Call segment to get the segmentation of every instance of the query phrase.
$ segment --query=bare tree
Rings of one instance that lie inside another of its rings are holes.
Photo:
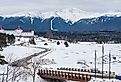
[[[41,67],[39,66],[41,65],[36,62],[37,61],[32,61],[31,64],[29,64],[27,69],[26,70],[27,75],[30,74],[28,75],[32,76],[32,82],[35,82],[36,74],[37,68]]]
[[[18,73],[21,71],[20,68],[21,67],[14,67],[10,66],[10,62],[11,63],[13,59],[11,58],[13,58],[11,53],[11,56],[7,57],[6,60],[8,61],[8,65],[5,65],[4,68],[4,77],[5,77],[3,82],[14,82],[15,81],[17,77],[19,77]]]

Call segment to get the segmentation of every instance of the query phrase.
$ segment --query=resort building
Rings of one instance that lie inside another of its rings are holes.
[[[13,34],[15,37],[28,37],[29,38],[34,37],[34,31],[26,32],[24,32],[19,26],[17,29],[13,30],[5,30],[2,28],[0,28],[0,33],[5,33],[11,35]]]

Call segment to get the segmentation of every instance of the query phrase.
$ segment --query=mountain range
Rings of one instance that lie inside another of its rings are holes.
[[[89,12],[83,11],[79,9],[75,8],[69,8],[71,9],[57,10],[59,11],[48,12],[42,13],[38,11],[26,11],[18,13],[12,14],[13,15],[5,14],[0,15],[0,25],[5,29],[16,29],[18,25],[19,26],[24,30],[27,31],[34,30],[36,32],[46,32],[51,31],[68,32],[73,32],[90,31],[121,31],[121,12],[111,12],[101,13]]]

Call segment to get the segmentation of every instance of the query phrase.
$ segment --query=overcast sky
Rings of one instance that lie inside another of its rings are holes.
[[[9,11],[13,11],[17,10],[15,11],[28,10],[35,10],[35,9],[39,10],[43,12],[44,11],[50,11],[62,9],[69,8],[79,8],[86,11],[98,12],[113,11],[121,11],[121,0],[0,0],[0,12],[5,11],[7,12],[9,9]]]

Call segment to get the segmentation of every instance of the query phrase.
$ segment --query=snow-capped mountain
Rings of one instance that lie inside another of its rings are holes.
[[[23,11],[19,13],[11,14],[4,14],[0,15],[0,25],[4,27],[6,29],[13,29],[17,27],[17,26],[21,26],[24,30],[29,30],[34,29],[36,31],[48,31],[56,29],[58,31],[76,31],[91,31],[108,30],[112,30],[116,31],[121,29],[121,12],[110,12],[102,13],[88,12],[75,8],[69,8],[71,9],[66,9],[50,12],[46,12],[42,13],[42,12],[36,10],[32,11]]]
[[[27,16],[32,17],[39,17],[43,19],[45,19],[53,17],[60,17],[67,21],[72,21],[73,23],[79,21],[81,19],[88,18],[92,18],[106,15],[111,16],[117,16],[115,15],[120,16],[121,16],[121,12],[112,12],[102,13],[88,12],[84,11],[80,9],[74,8],[68,8],[70,9],[66,9],[50,12],[46,12],[42,13],[42,12],[36,10],[34,11],[23,11],[18,13],[12,14],[6,14],[8,15],[5,14],[0,16],[9,17],[14,17],[18,16],[21,17],[22,16],[29,17]]]

